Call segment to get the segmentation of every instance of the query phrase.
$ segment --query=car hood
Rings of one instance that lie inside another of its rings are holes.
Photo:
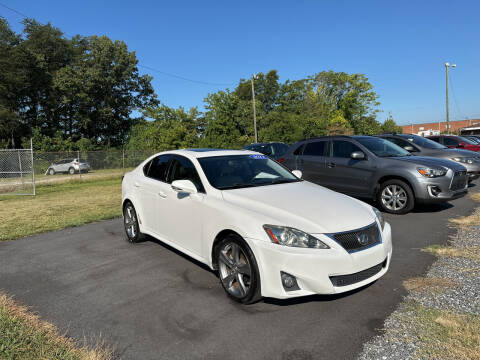
[[[453,155],[453,156],[472,157],[479,157],[479,153],[474,151],[459,149],[444,149],[443,151]]]
[[[224,190],[222,194],[225,201],[248,210],[253,211],[264,216],[266,221],[274,221],[273,225],[282,225],[296,228],[309,233],[332,233],[351,230],[366,226],[374,222],[376,217],[370,206],[358,200],[306,181],[292,183],[271,185],[240,189]]]
[[[451,160],[439,158],[432,157],[416,156],[407,156],[403,157],[397,157],[392,159],[400,161],[405,161],[424,166],[436,168],[434,167],[444,167],[449,168],[455,171],[462,171],[466,170],[465,167]]]

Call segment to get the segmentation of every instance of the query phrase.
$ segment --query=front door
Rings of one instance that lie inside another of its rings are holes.
[[[170,185],[174,180],[190,180],[197,188],[198,194],[188,194],[175,191],[169,185],[166,190],[166,196],[163,200],[166,207],[164,213],[162,213],[162,233],[165,233],[166,239],[177,244],[184,249],[203,257],[201,242],[203,205],[203,201],[206,194],[204,188],[194,164],[188,158],[178,155],[174,155],[169,169],[167,181]]]

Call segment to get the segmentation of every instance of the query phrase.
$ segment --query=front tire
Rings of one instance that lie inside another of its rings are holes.
[[[126,236],[127,241],[131,243],[137,243],[143,240],[143,235],[140,231],[139,223],[137,214],[133,205],[131,202],[127,202],[124,207],[123,211],[124,225]]]
[[[257,263],[252,251],[240,236],[232,234],[225,237],[216,247],[215,255],[221,284],[228,296],[232,299],[243,304],[250,304],[259,300],[261,296],[260,278]]]
[[[414,208],[415,200],[413,192],[410,186],[406,182],[396,179],[392,179],[381,184],[377,194],[377,202],[383,211],[394,214],[405,214],[409,212]]]

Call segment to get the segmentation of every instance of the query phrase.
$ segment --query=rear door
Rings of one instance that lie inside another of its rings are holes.
[[[297,156],[297,168],[302,171],[302,175],[303,179],[316,183],[320,185],[325,185],[326,169],[326,157],[325,157],[328,145],[328,140],[316,140],[308,142],[304,145],[302,153]]]
[[[359,196],[369,196],[372,190],[370,184],[375,168],[367,156],[367,153],[354,143],[348,140],[332,140],[329,152],[329,156],[326,161],[326,183],[328,188],[344,193]],[[364,153],[366,157],[364,160],[351,159],[351,152],[360,151]]]
[[[160,202],[166,195],[166,190],[165,188],[170,186],[166,182],[166,177],[168,168],[172,155],[168,154],[160,155],[151,160],[143,169],[144,176],[139,178],[134,184],[137,193],[140,200],[142,227],[151,232],[155,233],[160,237],[164,236],[159,225],[162,217]]]

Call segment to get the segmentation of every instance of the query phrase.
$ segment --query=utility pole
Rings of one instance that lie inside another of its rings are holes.
[[[453,70],[456,66],[456,64],[451,64],[448,62],[445,63],[446,75],[446,121],[447,133],[450,134],[449,114],[449,69],[451,66]]]
[[[257,131],[256,118],[256,114],[255,95],[254,84],[254,80],[256,77],[255,73],[254,75],[253,73],[251,80],[252,95],[253,113],[254,127],[254,131],[255,143],[259,142],[258,141]]]

